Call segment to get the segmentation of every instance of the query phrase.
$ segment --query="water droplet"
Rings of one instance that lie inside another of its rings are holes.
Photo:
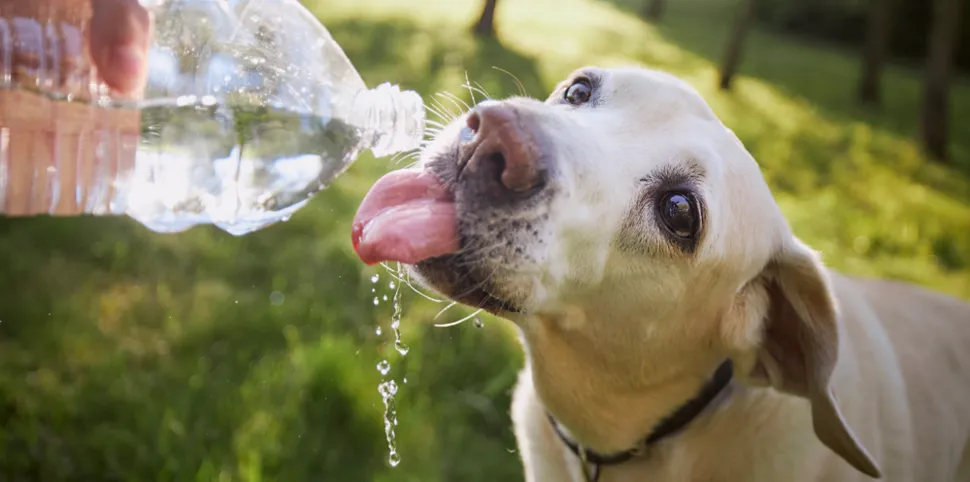
[[[401,460],[400,456],[397,451],[395,427],[398,425],[396,410],[396,404],[394,396],[397,391],[397,386],[393,380],[389,380],[380,384],[378,388],[385,408],[384,413],[384,420],[385,436],[388,446],[389,451],[388,462],[393,467],[397,466]]]
[[[388,302],[388,297],[387,295],[383,295],[382,298],[382,300],[386,302],[387,300]]]
[[[477,328],[482,328],[484,327],[484,323],[479,317],[475,317],[473,320],[473,325]]]
[[[375,306],[379,305],[379,301],[378,297],[375,296],[373,299],[373,303]]]
[[[377,283],[379,280],[379,274],[374,274],[370,279],[372,283]]]
[[[376,288],[372,288],[371,291],[371,293],[376,293]]]
[[[389,289],[395,289],[395,283],[392,279],[392,281],[390,281],[388,285]]]
[[[406,384],[407,384],[407,377],[404,377],[403,379],[403,383]]]
[[[377,365],[377,369],[381,374],[382,375],[386,375],[390,370],[390,365],[388,361],[386,360],[381,360]],[[381,384],[381,387],[384,387],[384,384]]]
[[[400,328],[401,320],[403,311],[401,301],[401,293],[400,286],[396,287],[393,297],[393,307],[392,320],[390,326],[394,335],[395,345],[395,349],[403,356],[407,355],[410,348],[402,342]]]
[[[277,291],[272,291],[269,297],[271,304],[275,306],[282,305],[285,299],[285,297],[281,292]]]
[[[375,331],[376,335],[380,336],[381,334],[382,336],[382,330],[380,326],[378,326]]]
[[[234,303],[237,304],[240,302],[237,300],[235,300]]]
[[[379,385],[379,392],[382,396],[386,398],[395,396],[397,392],[398,388],[394,380],[389,380],[384,382]]]

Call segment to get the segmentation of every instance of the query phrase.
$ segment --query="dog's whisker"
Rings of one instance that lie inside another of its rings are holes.
[[[446,125],[452,121],[457,116],[451,112],[435,99],[432,99],[426,103],[426,110],[439,118],[442,126]]]
[[[452,103],[458,110],[458,113],[454,115],[453,119],[457,119],[461,115],[460,113],[468,110],[469,108],[466,103],[452,94],[447,92],[438,94],[438,95]]]
[[[386,269],[391,277],[397,281],[404,284],[413,290],[417,294],[434,303],[442,303],[446,300],[437,299],[426,294],[413,285],[408,278],[406,270],[404,270],[405,277],[403,277],[393,269],[385,262],[381,262],[380,265]]]
[[[420,151],[416,150],[410,152],[403,155],[398,155],[391,159],[393,164],[399,164],[404,162],[409,161],[413,162],[420,159]]]
[[[506,70],[496,66],[492,66],[492,68],[506,74],[513,79],[519,90],[520,95],[525,96],[529,96],[523,84],[517,76]]]
[[[476,82],[473,84],[468,85],[469,88],[483,96],[486,100],[490,100],[493,98],[487,91],[481,83]]]
[[[479,309],[469,315],[454,322],[441,324],[436,324],[433,326],[441,328],[450,327],[456,326],[468,320],[473,318],[483,311],[482,309]]]
[[[441,132],[446,126],[445,125],[433,120],[426,120],[426,132],[433,136]]]
[[[451,302],[437,313],[433,318],[433,320],[434,320],[438,319],[441,315],[449,309],[453,307],[458,303],[456,302]]]
[[[434,99],[431,99],[426,108],[432,113],[439,117],[445,122],[447,122],[449,117],[447,110],[438,102]]]
[[[439,94],[446,99],[455,104],[459,111],[466,111],[471,108],[465,100],[450,92],[443,92]]]
[[[454,112],[449,108],[447,107],[436,98],[432,98],[430,102],[430,106],[437,110],[437,113],[439,116],[446,124],[449,123],[458,117],[458,114]],[[441,97],[441,93],[435,95],[435,97]]]
[[[390,159],[390,163],[395,165],[413,158],[417,158],[421,155],[419,150],[412,150],[396,154]]]
[[[420,163],[420,159],[415,157],[413,158],[405,158],[398,161],[395,165],[400,166],[404,166],[402,167],[409,168],[415,166]]]
[[[465,80],[465,84],[461,86],[467,88],[473,105],[477,105],[478,102],[476,101],[475,94],[476,93],[473,89],[470,83],[467,70],[464,74]]]

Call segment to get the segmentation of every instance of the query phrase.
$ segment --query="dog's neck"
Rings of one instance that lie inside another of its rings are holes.
[[[556,434],[562,441],[580,460],[593,465],[594,471],[593,480],[597,480],[601,466],[621,464],[633,458],[644,454],[658,443],[681,432],[723,395],[733,379],[733,362],[728,358],[719,367],[695,397],[687,401],[658,423],[650,433],[646,435],[638,445],[625,451],[611,454],[601,454],[587,449],[571,438],[552,415],[547,415]]]
[[[612,453],[626,450],[642,441],[643,437],[685,402],[695,397],[725,358],[723,353],[698,348],[705,344],[702,340],[670,342],[658,338],[636,347],[639,340],[632,335],[611,337],[606,332],[609,320],[590,319],[589,313],[573,309],[554,315],[537,315],[527,322],[521,324],[535,389],[546,408],[568,431],[570,435],[591,450],[603,453]]]

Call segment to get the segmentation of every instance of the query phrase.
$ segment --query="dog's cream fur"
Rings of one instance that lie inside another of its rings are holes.
[[[694,395],[726,356],[735,362],[735,380],[713,405],[684,430],[631,461],[603,468],[600,482],[787,482],[872,480],[865,472],[891,482],[968,482],[970,472],[970,306],[959,300],[899,283],[850,278],[825,269],[815,253],[796,239],[775,203],[754,159],[691,87],[671,76],[646,69],[581,69],[580,75],[596,78],[591,103],[575,107],[561,102],[567,79],[545,103],[526,99],[505,100],[546,139],[547,156],[555,165],[549,201],[489,215],[535,220],[530,237],[512,233],[521,253],[477,258],[491,275],[489,293],[522,309],[500,314],[519,326],[528,359],[514,394],[512,416],[528,482],[581,481],[580,464],[552,430],[545,414],[552,413],[577,442],[604,454],[634,447],[662,418]],[[646,180],[666,169],[691,172],[704,205],[704,228],[696,249],[688,253],[671,246],[641,201],[651,188]],[[443,131],[425,153],[425,167],[453,141],[461,119]],[[415,271],[436,288],[453,295],[418,266]],[[475,239],[475,223],[463,223],[465,239]]]

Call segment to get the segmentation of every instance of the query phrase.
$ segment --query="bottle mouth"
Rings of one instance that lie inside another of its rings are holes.
[[[401,91],[399,87],[388,83],[384,83],[367,92],[371,102],[372,116],[382,121],[368,127],[372,129],[373,140],[370,144],[370,149],[375,156],[382,157],[419,148],[424,140],[425,128],[426,123],[424,102],[420,95],[413,91]]]

